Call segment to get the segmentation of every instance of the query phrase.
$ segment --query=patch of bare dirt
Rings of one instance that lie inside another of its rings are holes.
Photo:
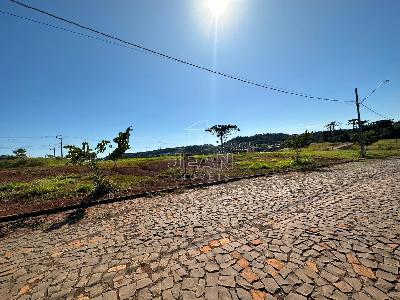
[[[0,169],[0,184],[15,182],[27,182],[48,177],[55,176],[63,176],[75,174],[85,174],[89,172],[85,168],[76,166],[61,166],[59,167],[38,167],[20,168]]]

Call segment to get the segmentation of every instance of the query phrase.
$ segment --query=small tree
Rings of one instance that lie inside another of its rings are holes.
[[[293,135],[287,140],[286,145],[291,149],[295,151],[295,160],[296,164],[299,164],[299,161],[302,148],[304,148],[311,144],[311,134],[307,131],[305,131],[305,132],[301,134],[297,134]]]
[[[13,151],[14,155],[18,158],[23,158],[27,157],[27,152],[25,148],[19,148]]]
[[[224,143],[229,135],[240,130],[237,125],[234,125],[229,124],[225,125],[215,125],[205,130],[205,131],[217,136],[220,140],[216,143],[220,143],[221,151],[222,154],[224,150]]]
[[[374,130],[369,130],[367,131],[363,131],[361,135],[357,132],[353,134],[352,139],[355,142],[359,144],[360,144],[361,140],[363,141],[365,146],[367,147],[371,145],[379,140],[379,134]]]
[[[109,193],[112,189],[111,183],[102,175],[97,163],[99,159],[98,155],[105,152],[107,145],[111,142],[104,140],[96,145],[95,150],[91,149],[87,142],[83,142],[81,148],[77,147],[73,145],[68,145],[63,148],[68,149],[68,153],[65,157],[71,160],[68,163],[75,165],[87,166],[92,173],[92,177],[95,189],[94,192],[94,196],[100,196]]]
[[[398,142],[398,138],[400,135],[400,121],[399,121],[395,123],[393,128],[393,132],[394,136],[396,139],[396,143]]]
[[[108,140],[104,140],[97,144],[94,150],[90,148],[89,144],[87,142],[83,142],[81,148],[71,145],[63,147],[68,150],[67,158],[71,160],[67,162],[76,165],[87,166],[92,173],[92,177],[95,188],[94,196],[100,196],[109,192],[112,191],[112,186],[102,173],[98,165],[99,158],[98,156],[106,151],[107,147],[112,148],[112,146]],[[110,157],[114,162],[114,166],[119,158],[124,154],[126,150],[130,148],[129,145],[130,132],[132,131],[132,127],[128,127],[125,132],[119,132],[118,136],[112,140],[118,145],[110,155]]]
[[[114,161],[114,166],[115,168],[118,159],[120,159],[127,150],[130,149],[129,143],[131,131],[132,131],[132,127],[130,126],[124,131],[126,132],[119,132],[118,136],[113,139],[113,140],[117,145],[117,146],[109,156],[110,159]]]

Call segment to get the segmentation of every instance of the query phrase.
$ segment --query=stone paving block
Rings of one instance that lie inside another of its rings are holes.
[[[139,290],[145,287],[146,287],[152,283],[152,280],[149,278],[142,278],[144,279],[140,279],[136,284],[136,288]]]
[[[289,294],[286,299],[289,300],[306,300],[307,298],[299,294],[292,292],[290,293]]]
[[[128,299],[135,295],[136,291],[136,284],[130,284],[125,286],[124,286],[119,289],[119,296],[120,300]]]
[[[218,277],[219,277],[218,273],[207,273],[206,276],[206,285],[209,286],[216,286],[218,283]]]
[[[218,287],[206,287],[205,290],[205,298],[208,300],[218,300]]]
[[[296,292],[302,295],[307,297],[313,292],[314,288],[314,286],[310,284],[304,283],[306,284],[302,284],[300,287],[296,289]]]
[[[227,287],[235,287],[236,284],[234,276],[219,276],[218,283],[219,285]]]
[[[391,299],[387,295],[378,289],[372,286],[368,286],[363,289],[367,292],[366,293],[370,295],[373,299],[378,300]]]
[[[356,291],[360,291],[362,286],[362,284],[360,280],[356,278],[345,277],[344,280]]]
[[[77,300],[78,295],[92,299],[131,299],[257,299],[382,299],[399,299],[400,219],[397,210],[400,192],[400,159],[357,162],[331,167],[328,172],[291,173],[240,181],[212,187],[111,204],[87,209],[85,217],[78,223],[63,226],[53,231],[16,231],[0,240],[0,299],[42,299],[61,298]],[[113,212],[113,218],[98,220],[95,215]],[[63,219],[64,214],[59,214],[51,217]]]
[[[380,270],[376,271],[376,277],[379,278],[383,279],[387,281],[394,282],[397,280],[397,276],[388,272],[382,271],[383,270]]]
[[[238,298],[242,300],[251,300],[253,299],[250,293],[246,290],[241,288],[237,288],[236,291]]]
[[[199,280],[198,278],[184,278],[182,282],[182,289],[185,290],[190,290],[195,291],[197,288]]]

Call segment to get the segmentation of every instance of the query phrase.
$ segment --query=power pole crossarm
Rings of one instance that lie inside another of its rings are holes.
[[[348,125],[352,125],[354,131],[357,127],[358,119],[350,119],[352,120],[348,120]]]

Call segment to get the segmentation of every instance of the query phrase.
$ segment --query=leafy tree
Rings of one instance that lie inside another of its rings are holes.
[[[364,138],[364,142],[365,146],[367,146],[371,145],[379,140],[380,136],[379,135],[376,131],[372,130],[364,132],[363,131]]]
[[[362,134],[358,133],[359,132],[354,133],[352,137],[353,141],[359,144],[360,144],[361,140],[363,141],[365,146],[367,147],[370,145],[371,145],[379,140],[380,136],[375,130],[366,130],[368,131],[363,131]]]
[[[305,132],[301,134],[297,134],[293,135],[287,140],[286,145],[291,149],[295,151],[295,160],[296,164],[299,164],[299,161],[302,148],[304,148],[311,144],[311,134],[307,131],[305,131]]]
[[[93,182],[95,187],[94,196],[100,196],[109,192],[112,191],[112,186],[102,173],[98,165],[98,161],[100,160],[99,155],[103,153],[107,150],[107,147],[112,148],[109,140],[103,140],[96,145],[95,149],[91,149],[88,142],[83,142],[81,148],[73,145],[68,145],[63,147],[69,151],[66,157],[70,160],[68,163],[85,166],[91,170]],[[114,167],[118,159],[130,148],[129,144],[130,132],[132,131],[132,127],[128,127],[125,132],[119,132],[118,136],[113,139],[117,146],[108,157],[114,161]]]
[[[396,144],[398,140],[398,137],[400,137],[400,121],[395,123],[394,124],[393,131],[393,135],[396,139]]]
[[[224,143],[227,139],[229,135],[240,130],[237,125],[234,125],[229,124],[225,125],[215,125],[205,130],[205,131],[217,136],[218,139],[219,137],[219,141],[221,149],[221,153],[225,152],[224,151]]]
[[[13,152],[15,156],[19,158],[23,158],[27,157],[27,152],[25,148],[19,148],[13,151]]]
[[[90,148],[89,144],[87,142],[83,142],[81,148],[77,147],[73,145],[68,145],[63,148],[68,149],[68,153],[65,157],[71,160],[67,163],[70,163],[74,165],[79,165],[88,167],[92,173],[92,177],[95,189],[94,192],[94,196],[100,196],[108,193],[112,190],[112,186],[110,182],[103,176],[98,165],[99,160],[98,155],[105,152],[107,147],[106,146],[111,142],[104,140],[97,144],[94,150]]]
[[[118,159],[120,159],[127,150],[130,149],[129,143],[131,131],[132,131],[132,127],[130,126],[124,131],[126,132],[119,132],[118,136],[113,139],[113,140],[117,145],[117,146],[109,156],[109,160],[110,159],[114,161],[114,166],[115,168]]]

